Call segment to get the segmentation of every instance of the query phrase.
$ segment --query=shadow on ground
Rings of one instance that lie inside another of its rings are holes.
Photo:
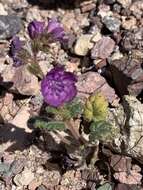
[[[29,4],[34,5],[32,6],[37,5],[42,9],[46,9],[49,10],[51,9],[56,10],[57,8],[66,9],[74,9],[74,8],[79,6],[81,2],[85,1],[83,0],[27,0]]]
[[[12,124],[8,123],[0,126],[0,141],[1,151],[5,151],[12,152],[16,150],[18,150],[22,151],[26,148],[28,148],[32,143],[35,137],[36,133],[36,131],[32,131],[31,133],[26,132],[25,129],[20,128]]]

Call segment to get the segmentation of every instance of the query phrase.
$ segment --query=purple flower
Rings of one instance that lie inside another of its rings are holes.
[[[28,32],[31,39],[34,39],[38,37],[44,32],[44,28],[45,24],[44,22],[36,21],[37,20],[30,22],[28,26]]]
[[[10,45],[10,56],[12,57],[16,55],[21,49],[22,47],[22,43],[19,38],[20,37],[15,36],[15,38],[14,36]]]
[[[64,30],[60,23],[55,19],[50,19],[52,20],[49,20],[47,28],[48,33],[49,33],[54,41],[58,41],[57,40],[61,42],[65,41],[66,39],[67,41],[67,38],[65,34]]]
[[[57,66],[51,70],[45,77],[42,81],[41,84],[41,91],[44,98],[45,102],[52,106],[57,107],[61,106],[62,105],[67,102],[69,102],[76,96],[77,92],[76,85],[75,87],[75,82],[77,82],[77,80],[74,74],[69,72],[67,72],[65,71],[63,66]]]
[[[10,52],[9,53],[13,60],[14,63],[14,67],[15,65],[16,67],[22,65],[23,63],[21,59],[20,59],[18,55],[22,48],[22,44],[23,45],[19,38],[20,37],[15,36],[15,38],[14,36],[10,45]]]

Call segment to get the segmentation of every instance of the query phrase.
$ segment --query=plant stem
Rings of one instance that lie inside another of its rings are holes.
[[[87,141],[79,134],[78,127],[73,125],[75,124],[74,123],[72,119],[65,121],[65,125],[67,129],[69,129],[72,134],[76,140],[80,142],[81,144],[85,144]]]

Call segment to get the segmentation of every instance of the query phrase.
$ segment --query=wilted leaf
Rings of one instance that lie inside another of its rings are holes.
[[[46,129],[50,131],[53,131],[58,130],[63,131],[65,128],[65,126],[63,122],[59,121],[53,121],[49,122],[37,120],[35,123],[35,127]]]

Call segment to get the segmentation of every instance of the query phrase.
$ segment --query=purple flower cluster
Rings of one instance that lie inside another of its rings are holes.
[[[20,37],[15,36],[12,40],[11,44],[10,45],[10,56],[12,57],[14,64],[14,66],[18,67],[19,66],[23,64],[23,63],[19,56],[18,55],[22,48],[22,43],[19,38]]]
[[[76,96],[77,92],[77,90],[75,84],[77,81],[77,80],[74,74],[70,72],[67,72],[65,71],[63,66],[57,66],[54,68],[49,72],[48,73],[42,81],[41,84],[41,91],[45,101],[47,103],[51,106],[56,107],[58,107],[62,105],[67,102],[70,102]]]
[[[44,22],[37,21],[33,21],[29,23],[28,28],[28,32],[31,39],[34,39],[38,37],[44,32],[44,28],[45,24]]]
[[[45,35],[49,37],[50,39],[50,41],[58,41],[63,42],[68,39],[67,38],[65,34],[64,30],[60,23],[55,19],[50,19],[52,20],[49,20],[48,24],[46,27],[44,22],[36,21],[36,20],[31,22],[28,26],[28,32],[31,39],[35,39],[41,36],[41,35]]]
[[[54,41],[58,41],[63,42],[67,40],[67,36],[66,36],[63,28],[59,22],[58,23],[56,19],[51,19],[53,20],[49,20],[47,28],[47,31],[51,36]]]

